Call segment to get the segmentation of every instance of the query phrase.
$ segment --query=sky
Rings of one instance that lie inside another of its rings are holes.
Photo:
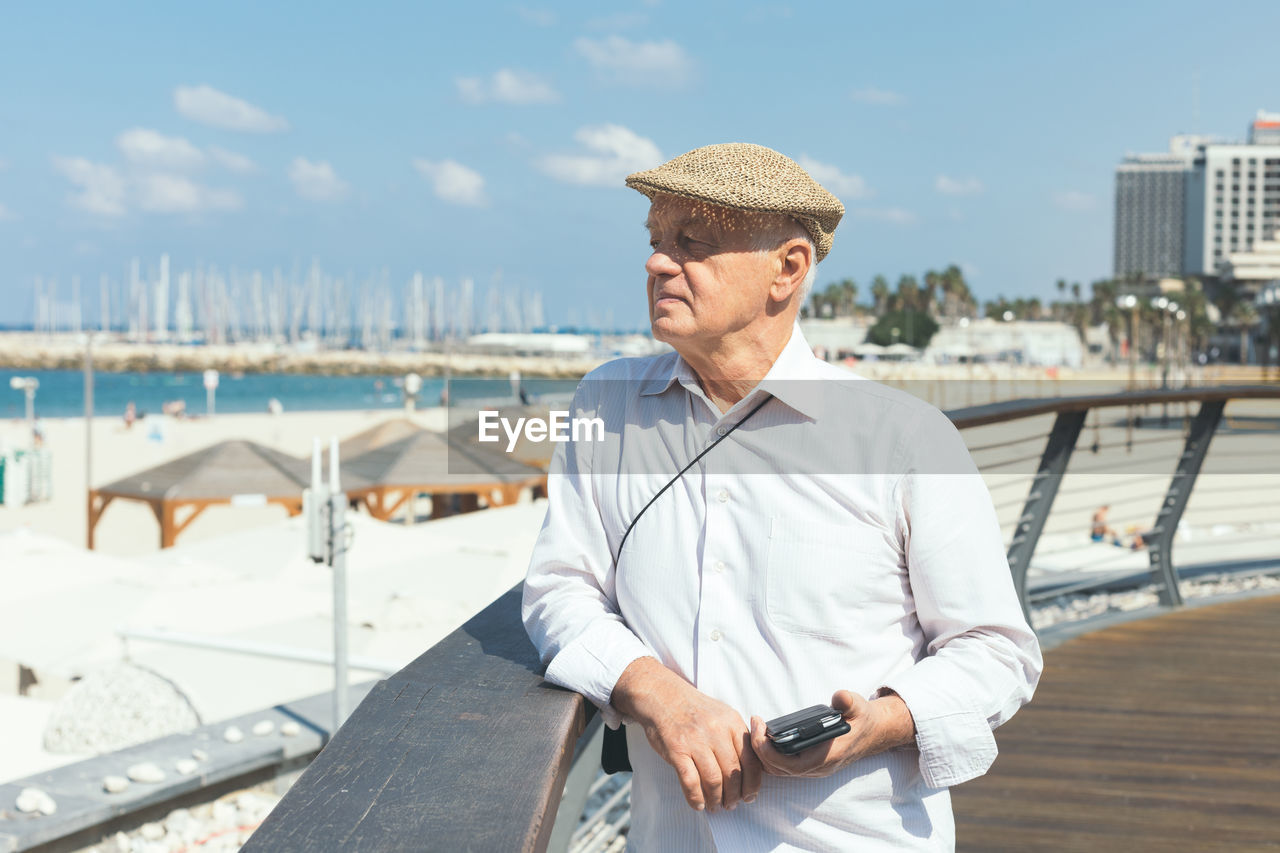
[[[513,3],[8,3],[0,33],[0,323],[31,322],[34,278],[57,279],[59,298],[68,299],[70,277],[122,279],[136,256],[146,274],[168,252],[174,271],[205,263],[244,271],[320,263],[330,274],[385,275],[397,287],[416,271],[485,288],[542,292],[547,321],[562,324],[609,316],[622,328],[645,328],[646,198],[622,185],[623,176],[706,144],[740,140],[769,146],[800,162],[847,206],[832,252],[818,269],[818,286],[851,276],[866,298],[871,280],[959,264],[978,297],[1057,296],[1056,279],[1088,283],[1111,273],[1113,169],[1126,152],[1167,150],[1169,136],[1190,131],[1241,140],[1257,109],[1280,110],[1280,81],[1274,61],[1280,9],[1275,3],[956,3],[540,2]]]

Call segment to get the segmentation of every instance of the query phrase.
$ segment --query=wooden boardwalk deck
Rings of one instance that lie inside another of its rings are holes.
[[[1280,596],[1269,596],[1178,611],[1105,629],[1070,640],[1046,654],[1046,669],[1034,701],[997,732],[1000,756],[987,776],[953,789],[958,851],[998,851],[1225,851],[1280,850]]]

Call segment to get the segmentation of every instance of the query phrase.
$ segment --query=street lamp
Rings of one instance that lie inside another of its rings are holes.
[[[1130,390],[1134,390],[1136,378],[1136,362],[1138,346],[1138,318],[1137,314],[1138,300],[1132,293],[1118,298],[1117,303],[1118,307],[1129,310],[1130,314],[1129,336]]]
[[[34,377],[27,377],[15,376],[10,378],[10,385],[13,390],[23,391],[25,395],[26,411],[26,418],[30,426],[34,427],[35,418],[34,409],[35,394],[40,382]]]

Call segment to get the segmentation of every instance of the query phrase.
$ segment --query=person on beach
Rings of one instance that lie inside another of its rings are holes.
[[[1116,532],[1108,523],[1109,505],[1101,505],[1094,513],[1091,519],[1090,530],[1090,539],[1094,542],[1103,542],[1109,536],[1115,544],[1119,544],[1119,538]]]
[[[653,335],[675,350],[662,356],[612,361],[583,378],[571,414],[601,419],[605,438],[558,443],[549,480],[548,515],[531,557],[523,598],[523,620],[550,682],[584,694],[612,729],[623,723],[633,782],[628,849],[643,851],[953,850],[955,830],[947,787],[985,773],[997,754],[992,731],[1030,699],[1042,668],[1040,650],[1016,597],[990,496],[952,423],[933,406],[815,359],[795,320],[844,211],[840,202],[794,162],[766,147],[738,143],[703,147],[625,180],[650,200],[646,294]],[[830,700],[851,731],[788,757],[766,738],[765,720]]]

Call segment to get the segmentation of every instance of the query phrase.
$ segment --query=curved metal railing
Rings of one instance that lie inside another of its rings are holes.
[[[598,750],[583,744],[594,709],[578,695],[543,683],[538,659],[521,626],[517,586],[397,674],[378,684],[246,845],[246,851],[389,850],[564,850],[595,775]],[[1032,570],[1038,544],[1047,537],[1075,537],[1088,548],[1089,509],[1117,494],[1116,505],[1148,506],[1145,576],[1166,608],[1183,603],[1172,557],[1176,535],[1218,433],[1232,430],[1225,406],[1280,400],[1280,386],[1238,386],[1096,394],[994,403],[948,413],[969,441],[1009,535],[1009,562],[1025,609],[1038,597],[1086,592],[1118,583],[1118,572],[1096,572],[1068,583]],[[1107,475],[1107,490],[1077,486],[1072,480]],[[1097,467],[1105,451],[1125,454],[1128,463]],[[1247,419],[1266,435],[1270,416],[1240,412]],[[1083,556],[1090,566],[1113,554],[1095,550]],[[1264,462],[1242,444],[1254,473]],[[1174,419],[1149,412],[1154,407],[1174,406]],[[1280,531],[1269,542],[1269,557],[1276,557]],[[1063,500],[1062,522],[1055,521],[1055,502]],[[555,824],[563,793],[565,821]],[[1280,453],[1267,463],[1280,468]],[[575,751],[582,759],[573,773]],[[1212,517],[1213,501],[1202,508]]]

